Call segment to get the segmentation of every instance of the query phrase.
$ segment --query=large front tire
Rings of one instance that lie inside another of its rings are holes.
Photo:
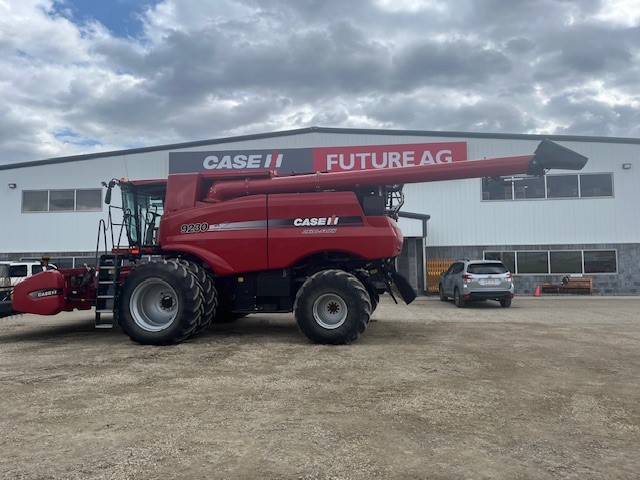
[[[294,307],[295,318],[301,331],[313,342],[324,344],[345,344],[356,340],[360,334],[364,332],[369,321],[372,309],[369,294],[364,286],[355,276],[341,270],[326,270],[317,273],[307,279],[298,292]]]
[[[120,305],[120,324],[123,330],[132,340],[142,344],[162,345],[181,342],[192,334],[200,323],[203,310],[201,289],[195,277],[182,265],[173,261],[161,260],[138,266],[129,273],[124,282]]]

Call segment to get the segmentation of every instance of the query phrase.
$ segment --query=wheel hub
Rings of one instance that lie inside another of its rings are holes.
[[[161,298],[160,303],[161,310],[168,311],[173,307],[173,299],[170,295],[166,294]]]
[[[344,300],[338,294],[329,293],[321,296],[313,303],[313,315],[317,324],[326,329],[336,329],[343,325],[347,318],[348,313],[348,309]]]
[[[131,296],[129,308],[134,321],[138,326],[146,331],[153,332],[157,332],[165,329],[172,325],[177,316],[178,310],[178,298],[176,293],[172,287],[164,281],[158,278],[149,278],[137,285]]]

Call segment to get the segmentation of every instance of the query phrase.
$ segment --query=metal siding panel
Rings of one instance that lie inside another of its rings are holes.
[[[640,179],[640,145],[632,144],[597,142],[559,141],[561,145],[571,148],[590,158],[583,172],[614,172],[614,199],[588,199],[498,202],[482,202],[480,181],[476,179],[409,185],[405,187],[406,201],[404,210],[432,215],[428,225],[427,245],[471,245],[595,243],[640,243],[640,209],[636,208]],[[91,251],[95,246],[98,219],[106,217],[106,208],[103,212],[21,214],[21,190],[28,189],[99,187],[101,181],[124,176],[131,179],[162,178],[167,175],[169,149],[156,151],[80,160],[73,162],[0,170],[0,201],[3,224],[16,227],[0,229],[0,248],[1,252],[56,250],[67,251],[78,250]],[[528,139],[502,139],[415,135],[381,135],[362,133],[339,134],[335,133],[310,132],[294,136],[270,137],[187,148],[181,150],[194,151],[220,150],[240,148],[293,148],[340,145],[393,144],[450,141],[467,141],[468,157],[472,159],[532,153],[540,141]],[[621,163],[632,163],[632,169],[622,170]],[[11,191],[7,183],[16,183],[19,187]]]
[[[404,237],[406,238],[415,237],[422,238],[422,220],[403,218],[402,217],[398,219],[398,225],[400,228]]]
[[[109,179],[122,177],[137,178],[164,178],[168,169],[168,152],[150,152],[135,155],[98,158],[60,164],[45,165],[0,171],[0,178],[3,184],[16,183],[17,189],[0,189],[0,200],[5,208],[2,217],[9,225],[15,225],[14,229],[1,229],[0,238],[0,252],[57,251],[95,251],[99,220],[107,217],[107,206],[103,204],[103,209],[99,212],[75,212],[21,213],[22,190],[67,189],[101,188],[100,183]],[[114,200],[114,204],[119,204],[119,200]]]

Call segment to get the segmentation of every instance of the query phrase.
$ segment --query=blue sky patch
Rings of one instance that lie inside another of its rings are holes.
[[[87,137],[83,137],[72,129],[68,127],[63,129],[53,132],[53,136],[58,140],[64,143],[68,143],[76,145],[86,146],[90,146],[101,145],[101,142],[95,139]]]
[[[92,20],[98,21],[118,37],[138,37],[142,31],[141,14],[149,7],[158,4],[161,0],[108,0],[104,1],[88,0],[59,0],[54,3],[55,13],[62,15],[77,23],[85,23]]]

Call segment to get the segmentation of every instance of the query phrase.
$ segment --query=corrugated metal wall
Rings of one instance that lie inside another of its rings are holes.
[[[476,179],[409,185],[405,187],[406,203],[402,210],[430,215],[427,246],[600,243],[637,243],[640,239],[640,209],[636,207],[640,180],[640,145],[634,144],[582,142],[558,142],[589,157],[585,172],[613,172],[615,198],[551,200],[481,201],[481,180]],[[101,212],[48,213],[21,213],[21,191],[27,190],[99,187],[101,181],[124,176],[131,179],[160,178],[167,176],[169,150],[158,151],[81,160],[73,162],[0,170],[0,198],[2,226],[0,233],[0,253],[36,251],[92,251],[95,247],[98,220],[106,217],[106,208]],[[295,135],[269,137],[179,149],[186,151],[200,151],[234,149],[289,148],[378,144],[467,141],[469,159],[533,153],[539,141],[527,139],[502,139],[349,133],[309,132]],[[417,236],[414,226],[419,222],[404,222],[406,236]],[[622,163],[632,163],[632,169],[622,170]],[[17,188],[9,190],[8,183],[15,183]]]
[[[427,246],[487,245],[520,244],[525,245],[587,243],[634,243],[640,241],[640,209],[635,208],[640,182],[640,145],[629,145],[576,142],[558,142],[590,158],[582,173],[613,173],[614,198],[535,199],[511,201],[483,201],[481,195],[481,179],[474,179],[410,185],[405,186],[405,210],[431,214]],[[525,154],[533,152],[538,142],[518,140],[499,140],[469,139],[469,158]],[[632,168],[623,170],[622,163],[632,163]]]

